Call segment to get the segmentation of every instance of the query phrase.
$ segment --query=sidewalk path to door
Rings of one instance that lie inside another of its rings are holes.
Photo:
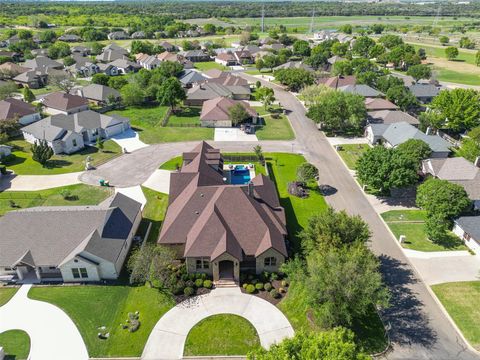
[[[89,358],[86,346],[76,326],[66,313],[54,305],[45,302],[29,299],[27,295],[32,285],[23,285],[17,292],[9,302],[0,308],[0,333],[10,330],[18,329],[24,331],[29,335],[31,343],[30,353],[28,359],[31,360],[88,360]]]

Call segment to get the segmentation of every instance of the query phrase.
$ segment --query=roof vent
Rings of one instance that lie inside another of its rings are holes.
[[[198,215],[199,215],[199,211],[195,211],[195,214]]]
[[[203,199],[204,195],[203,192],[202,194],[201,192],[200,197],[202,197]]]

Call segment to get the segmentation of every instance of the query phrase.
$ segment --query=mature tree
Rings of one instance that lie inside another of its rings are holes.
[[[350,246],[325,248],[312,251],[307,258],[307,278],[304,284],[308,290],[307,295],[309,304],[313,312],[316,321],[322,327],[351,326],[354,320],[362,318],[372,310],[372,306],[388,307],[389,294],[382,281],[382,276],[379,270],[379,260],[362,244],[357,243]]]
[[[364,152],[358,160],[356,166],[358,179],[364,184],[383,193],[389,193],[392,188],[401,188],[415,184],[418,180],[418,176],[417,172],[418,166],[418,162],[411,156],[406,156],[403,152],[381,146],[376,146]]]
[[[110,77],[108,75],[101,73],[97,73],[92,76],[92,83],[101,85],[108,86]]]
[[[369,54],[369,58],[377,58],[382,55],[386,53],[386,50],[384,46],[380,44],[377,44],[370,48]]]
[[[350,216],[344,211],[336,212],[331,206],[327,210],[311,217],[308,222],[308,225],[301,231],[300,236],[305,254],[309,253],[315,249],[320,248],[341,247],[345,245],[350,245],[354,243],[366,243],[370,237],[370,232],[367,224],[358,215],[354,216]]]
[[[357,39],[352,48],[353,53],[354,53],[361,56],[368,59],[370,51],[375,45],[376,44],[374,40],[367,36],[362,36],[358,38]]]
[[[445,54],[447,58],[447,59],[451,61],[456,59],[458,57],[459,53],[458,49],[456,47],[450,46],[445,49]]]
[[[475,42],[470,39],[471,38],[466,37],[462,37],[460,40],[459,45],[461,48],[472,49],[476,48],[475,47]]]
[[[247,121],[251,116],[246,110],[244,106],[240,103],[237,103],[229,108],[228,113],[229,111],[229,118],[231,121],[233,126],[236,126],[243,123]]]
[[[337,61],[333,66],[333,72],[332,70],[333,75],[342,76],[352,75],[353,73],[353,69],[351,61],[347,60],[343,60],[341,61]]]
[[[3,100],[10,97],[15,93],[19,90],[18,89],[17,85],[13,82],[10,81],[3,85],[0,85],[0,100]]]
[[[344,33],[347,34],[352,34],[353,28],[351,24],[347,24],[340,26],[339,31]]]
[[[457,88],[457,89],[441,91],[438,96],[435,97],[430,105],[431,110],[438,114],[443,121],[442,128],[446,128],[458,133],[469,130],[480,125],[480,94],[478,91],[471,89],[465,89]]]
[[[413,108],[418,105],[418,101],[414,95],[407,89],[402,85],[394,86],[388,89],[386,96],[388,100],[394,103],[402,109],[400,110],[406,111]]]
[[[128,83],[122,87],[120,91],[123,103],[127,106],[137,106],[142,105],[145,101],[145,94],[144,89],[139,86],[138,84],[134,83]]]
[[[73,57],[69,56],[68,56],[63,59],[63,63],[65,67],[68,67],[76,63],[75,59]]]
[[[351,45],[347,42],[344,43],[336,42],[332,45],[331,49],[331,53],[332,51],[333,55],[342,56],[346,56],[349,50],[349,45]]]
[[[264,106],[265,111],[270,105],[272,105],[275,100],[274,91],[272,88],[266,87],[261,87],[257,89],[257,94],[258,98],[262,103]]]
[[[112,76],[114,77],[109,77],[108,82],[108,86],[118,90],[121,90],[127,83],[128,85],[128,81],[126,76]]]
[[[387,60],[393,63],[396,68],[403,69],[408,69],[410,66],[419,64],[421,63],[421,59],[416,53],[415,49],[412,45],[408,44],[401,44],[391,49],[390,53],[386,53]]]
[[[101,43],[95,42],[90,44],[91,54],[93,55],[97,55],[101,54],[103,49],[103,45]]]
[[[439,42],[443,45],[445,45],[449,43],[450,41],[449,37],[444,35],[439,37]]]
[[[268,351],[260,347],[248,353],[247,360],[303,360],[322,359],[351,360],[366,360],[370,358],[367,354],[363,353],[360,347],[356,345],[354,333],[350,330],[338,327],[331,330],[318,332],[297,332],[293,338],[288,338],[284,340],[279,344],[272,345]]]
[[[391,34],[386,34],[388,35],[384,35],[379,38],[379,43],[383,44],[387,49],[392,49],[400,45],[404,44],[403,40],[400,36]]]
[[[316,181],[317,178],[319,174],[318,168],[316,168],[313,164],[306,162],[303,163],[297,167],[296,174],[298,180],[302,182],[307,182]]]
[[[46,30],[38,33],[39,40],[45,43],[51,43],[55,41],[56,37],[56,33],[52,30]]]
[[[405,142],[401,144],[396,147],[396,151],[402,153],[407,156],[409,156],[413,159],[419,163],[423,160],[429,157],[432,151],[429,145],[422,140],[418,139],[410,139]]]
[[[51,45],[48,49],[48,56],[53,59],[56,59],[63,58],[70,55],[71,53],[70,47],[67,43],[59,41],[58,41]]]
[[[300,94],[301,99],[304,101],[307,106],[315,105],[318,101],[322,101],[321,100],[324,95],[324,93],[331,93],[336,90],[334,90],[322,84],[320,85],[311,85],[304,88],[302,90]]]
[[[404,86],[404,85],[403,81],[399,78],[395,76],[387,75],[382,76],[378,77],[376,81],[377,89],[386,94],[388,90],[393,87],[398,86]]]
[[[326,64],[328,64],[329,53],[328,51],[326,52],[320,52],[312,53],[310,57],[307,58],[305,62],[315,69],[320,69],[324,68]]]
[[[430,78],[432,74],[431,69],[428,65],[420,64],[419,65],[415,65],[408,68],[407,73],[407,75],[412,76],[417,82],[421,79],[430,79]]]
[[[265,67],[265,64],[263,60],[261,59],[263,58],[258,58],[257,60],[256,58],[255,65],[256,69],[260,71]]]
[[[69,73],[65,71],[63,72],[56,72],[48,76],[48,83],[52,86],[56,87],[61,91],[65,92],[67,94],[71,92],[75,86],[76,86],[74,77]]]
[[[308,56],[310,56],[311,50],[309,42],[305,40],[296,40],[293,44],[293,51],[295,55],[307,57]]]
[[[46,140],[38,140],[31,146],[32,158],[35,161],[39,163],[43,166],[45,166],[48,161],[54,154],[53,150],[48,144]]]
[[[33,102],[36,99],[35,96],[28,86],[27,86],[22,89],[22,94],[25,101],[29,103]]]
[[[270,71],[273,71],[273,68],[279,65],[278,57],[272,54],[270,55],[266,55],[261,59],[263,62],[263,67],[265,67],[270,69]]]
[[[314,80],[313,74],[309,71],[302,68],[292,68],[290,69],[281,69],[274,72],[275,79],[281,83],[287,86],[290,91],[297,92],[301,90],[305,86],[313,84]]]
[[[318,124],[321,124],[322,129],[328,132],[343,133],[354,133],[358,134],[362,131],[362,127],[366,118],[366,110],[363,96],[344,92],[336,91],[331,92],[327,91],[317,97],[316,103],[309,108],[306,115]]]
[[[186,98],[186,95],[181,83],[176,77],[170,77],[161,84],[158,90],[157,97],[158,102],[162,105],[166,106],[170,106],[173,111],[178,103]]]
[[[3,136],[4,138],[8,137],[9,138],[18,135],[18,131],[21,127],[21,125],[18,121],[18,117],[13,119],[7,119],[0,121],[0,134],[1,134],[5,135]]]
[[[127,266],[130,272],[130,283],[143,283],[147,282],[152,286],[163,288],[169,285],[171,273],[168,268],[176,258],[175,253],[171,248],[150,243],[145,243],[144,245],[139,247],[133,251],[129,259]]]
[[[376,83],[379,76],[380,75],[376,72],[372,71],[362,71],[357,74],[356,75],[357,80],[357,84],[365,84],[375,88],[377,87]]]
[[[417,50],[417,54],[421,60],[426,60],[427,56],[426,54],[426,50],[424,48],[420,48]]]
[[[463,157],[471,161],[471,162],[475,162],[480,155],[480,127],[476,127],[469,131],[466,136],[462,139],[460,147],[458,151],[458,155]]]

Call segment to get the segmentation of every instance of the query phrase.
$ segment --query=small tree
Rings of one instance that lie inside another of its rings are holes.
[[[110,77],[108,75],[101,73],[97,73],[92,76],[92,83],[101,85],[108,86],[109,81]]]
[[[247,112],[245,108],[241,103],[237,103],[229,108],[228,113],[229,111],[229,118],[231,121],[233,126],[236,126],[245,122],[251,117],[249,113]]]
[[[444,45],[448,44],[450,40],[449,37],[448,37],[444,35],[439,37],[439,42],[443,45]]]
[[[307,162],[303,163],[297,167],[296,175],[298,180],[302,182],[306,182],[315,181],[319,174],[318,170],[314,165]]]
[[[33,102],[35,100],[35,96],[28,86],[27,86],[23,88],[22,93],[24,100],[29,103]]]
[[[49,75],[48,80],[49,84],[60,89],[62,91],[68,94],[71,92],[71,91],[75,86],[76,85],[73,77],[67,72],[61,72],[57,73],[56,73]]]
[[[452,61],[458,57],[459,53],[458,49],[456,47],[450,46],[445,49],[445,54],[448,60]]]
[[[275,100],[274,91],[272,88],[266,87],[261,87],[257,90],[258,98],[262,103],[264,106],[265,111]]]
[[[256,145],[253,149],[256,156],[259,162],[263,165],[265,160],[264,159],[263,150],[261,146],[262,145]]]
[[[412,76],[417,82],[421,79],[428,79],[430,78],[432,74],[431,69],[429,66],[421,64],[417,65],[415,65],[410,67],[407,71],[407,75]]]
[[[54,154],[53,150],[48,144],[46,140],[38,140],[31,146],[32,158],[33,160],[39,163],[43,166],[45,166],[48,161]]]
[[[477,51],[476,55],[475,56],[475,64],[478,66],[480,66],[480,51]]]
[[[97,135],[96,144],[97,148],[101,151],[103,151],[104,147],[104,143],[99,135],[98,137]]]

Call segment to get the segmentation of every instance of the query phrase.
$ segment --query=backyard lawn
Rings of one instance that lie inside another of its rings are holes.
[[[96,205],[112,194],[112,189],[81,184],[67,186],[32,192],[33,191],[10,191],[0,192],[0,216],[5,214],[6,212],[25,208],[40,206],[55,206],[78,205]],[[66,191],[70,191],[70,197],[65,199],[62,193]]]
[[[255,133],[259,140],[293,140],[295,137],[293,130],[287,117],[282,114],[276,119],[273,118],[270,110],[265,110],[263,106],[261,107],[255,107],[255,110],[265,119],[265,123],[262,127],[257,129]],[[273,109],[278,111],[278,106]]]
[[[196,62],[194,63],[194,67],[202,72],[207,71],[212,69],[227,70],[228,70],[228,68],[214,61],[210,61],[208,62]]]
[[[0,306],[2,306],[8,302],[14,295],[17,292],[18,288],[10,287],[0,287]]]
[[[184,355],[189,356],[226,355],[245,355],[253,349],[260,346],[259,338],[255,329],[251,323],[242,317],[230,314],[213,315],[201,321],[197,325],[193,327],[189,333],[185,344]]]
[[[144,286],[133,287],[129,286],[113,286],[64,286],[34,287],[29,293],[30,298],[51,303],[63,309],[72,319],[76,324],[87,346],[90,357],[131,357],[140,356],[149,335],[154,326],[161,316],[175,305],[171,298],[155,289]],[[131,332],[127,329],[123,329],[120,325],[125,323],[129,312],[139,311],[141,324],[137,332]],[[97,335],[101,326],[105,326],[111,336],[105,340],[98,339]]]
[[[405,248],[420,251],[424,251],[428,252],[433,251],[463,250],[467,250],[466,247],[458,237],[451,233],[443,243],[435,243],[428,239],[425,233],[425,213],[420,210],[395,210],[381,214],[382,217],[388,225],[390,229],[398,240],[401,235],[406,235],[406,240],[401,244]]]
[[[168,203],[168,195],[153,190],[145,187],[142,187],[143,192],[147,200],[146,204],[143,211],[143,218],[138,231],[137,234],[143,236],[147,230],[148,224],[149,222],[153,224],[147,240],[149,242],[155,242],[158,238],[159,233],[162,223],[164,219]]]
[[[27,333],[22,330],[10,330],[0,334],[0,344],[4,349],[6,355],[4,360],[22,360],[27,359],[30,351],[30,338]]]
[[[183,107],[177,111],[169,117],[168,126],[175,126],[196,125],[200,126],[200,119],[201,107]]]
[[[121,148],[113,140],[108,140],[104,142],[104,149],[101,151],[94,146],[89,146],[80,151],[70,155],[54,155],[48,162],[45,167],[32,159],[31,144],[23,140],[14,140],[7,143],[7,145],[13,146],[12,158],[4,162],[8,169],[12,170],[19,175],[46,175],[61,174],[75,172],[79,172],[85,170],[85,161],[88,155],[92,158],[92,165],[96,166],[107,161],[121,153]]]
[[[345,144],[341,145],[342,149],[337,151],[349,169],[355,170],[356,166],[356,163],[359,158],[369,147],[367,144]]]
[[[167,112],[168,108],[164,106],[157,106],[153,107],[146,107],[136,108],[132,107],[122,110],[116,110],[108,113],[115,113],[130,119],[132,127],[139,132],[139,136],[142,141],[146,143],[151,144],[166,142],[192,141],[209,140],[213,140],[214,136],[214,130],[210,128],[194,127],[174,127],[170,126],[162,127],[162,121]],[[196,116],[194,110],[181,113],[170,118],[173,124],[177,124],[195,121]]]
[[[480,309],[478,306],[478,300],[480,296],[480,281],[471,281],[469,282],[456,282],[433,285],[432,289],[440,300],[463,334],[473,347],[480,351]]]

